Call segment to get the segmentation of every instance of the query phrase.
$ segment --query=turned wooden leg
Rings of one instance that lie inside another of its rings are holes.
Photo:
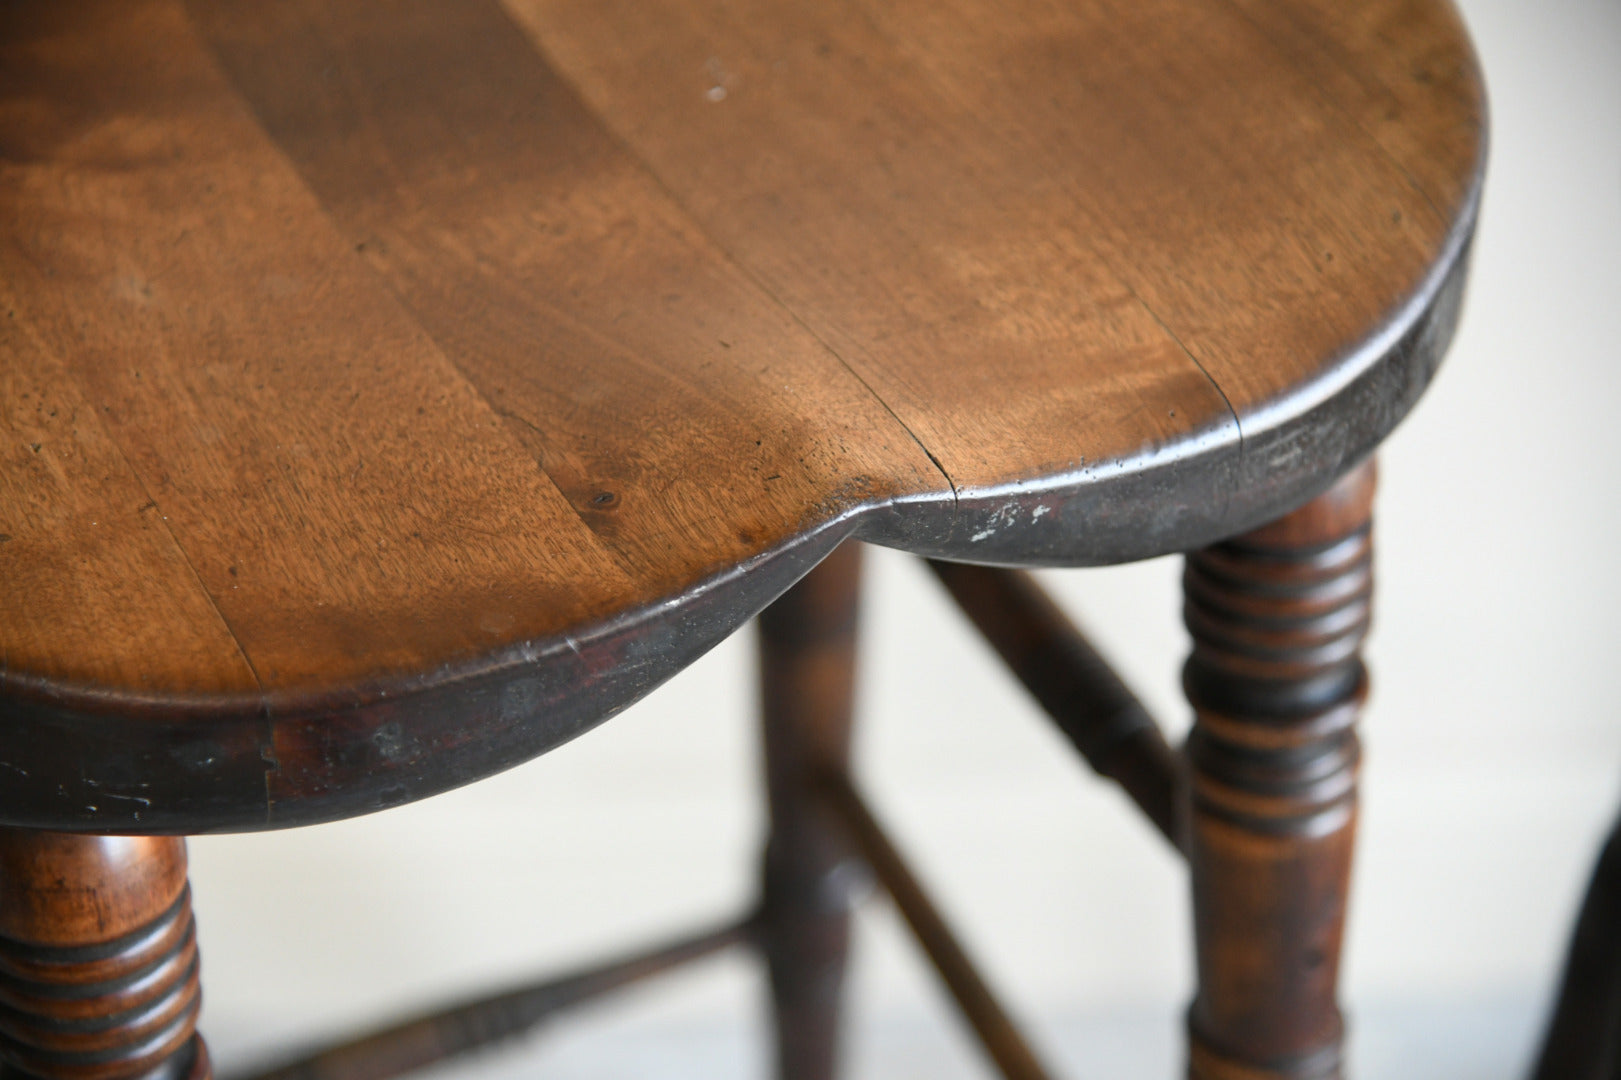
[[[1199,990],[1189,1014],[1190,1076],[1200,1080],[1330,1080],[1341,1076],[1342,1020],[1335,997],[1356,813],[1355,784],[1359,753],[1354,723],[1368,684],[1359,649],[1368,629],[1372,580],[1370,517],[1375,475],[1369,462],[1310,504],[1268,526],[1189,556],[1185,577],[1186,619],[1194,644],[1183,679],[1196,719],[1187,747],[1191,773],[1189,849],[1195,908]]]
[[[770,808],[771,831],[764,862],[764,902],[761,932],[774,998],[778,1073],[781,1080],[828,1080],[835,1075],[842,984],[849,939],[850,878],[855,865],[835,823],[814,798],[817,776],[846,766],[850,731],[861,548],[851,541],[842,546],[760,616],[765,758]]]
[[[88,836],[0,828],[0,1061],[5,1075],[68,1080],[208,1080],[210,1069],[205,1046],[194,1030],[200,1001],[197,951],[187,883],[185,845],[183,839]]]

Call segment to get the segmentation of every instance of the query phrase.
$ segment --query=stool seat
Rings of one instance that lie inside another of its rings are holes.
[[[1260,524],[1312,497],[1372,451],[1429,382],[1456,320],[1482,169],[1482,91],[1469,44],[1450,6],[1426,0],[1088,0],[506,0],[62,0],[0,9],[0,824],[103,832],[190,832],[287,826],[369,812],[471,781],[552,748],[634,701],[731,633],[850,536],[953,561],[1088,566],[1189,549]]]

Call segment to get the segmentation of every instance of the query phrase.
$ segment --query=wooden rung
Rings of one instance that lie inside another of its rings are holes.
[[[1030,574],[1022,571],[926,560],[955,601],[1096,772],[1115,780],[1179,850],[1183,848],[1176,808],[1184,773],[1180,755],[1168,745],[1158,725],[1130,689]]]
[[[529,1031],[558,1012],[734,945],[754,939],[757,919],[751,916],[643,953],[586,971],[501,993],[418,1017],[239,1080],[386,1080]]]
[[[890,895],[985,1049],[1006,1080],[1048,1080],[1048,1074],[978,973],[968,956],[844,773],[829,773],[822,779],[821,794],[848,829],[856,847]]]

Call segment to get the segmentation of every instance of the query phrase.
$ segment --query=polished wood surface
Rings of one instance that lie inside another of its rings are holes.
[[[201,999],[197,945],[187,883],[184,841],[176,838],[104,837],[0,829],[0,1060],[6,1074],[52,1080],[209,1080],[208,1055],[195,1029]]]
[[[1479,188],[1482,106],[1477,70],[1456,14],[1441,1],[1003,2],[468,0],[259,4],[238,0],[74,0],[7,5],[0,16],[0,696],[1,821],[61,828],[151,831],[279,826],[376,810],[488,774],[569,739],[651,689],[761,609],[847,535],[959,560],[1057,564],[1114,562],[1204,544],[1291,509],[1368,452],[1423,391],[1455,322]]]
[[[1199,987],[1188,1016],[1191,1080],[1340,1080],[1343,1028],[1336,990],[1356,819],[1356,778],[1361,754],[1354,724],[1368,687],[1360,649],[1369,627],[1372,590],[1371,517],[1375,471],[1371,462],[1350,473],[1327,493],[1274,523],[1189,556],[1185,577],[1186,621],[1194,646],[1183,679],[1196,718],[1186,749],[1190,769],[1188,847],[1193,889]]]

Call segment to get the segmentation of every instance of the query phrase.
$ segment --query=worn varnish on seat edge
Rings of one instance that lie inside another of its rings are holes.
[[[556,0],[265,5],[148,0],[8,7],[0,34],[0,201],[9,207],[1,258],[0,682],[1,821],[66,828],[193,831],[297,824],[398,804],[527,759],[611,715],[724,637],[848,535],[952,559],[1084,565],[1144,557],[1233,533],[1302,501],[1372,449],[1420,394],[1451,335],[1478,193],[1481,105],[1474,63],[1452,11],[1434,3],[1155,5],[764,3],[744,15],[713,2],[609,7]]]

